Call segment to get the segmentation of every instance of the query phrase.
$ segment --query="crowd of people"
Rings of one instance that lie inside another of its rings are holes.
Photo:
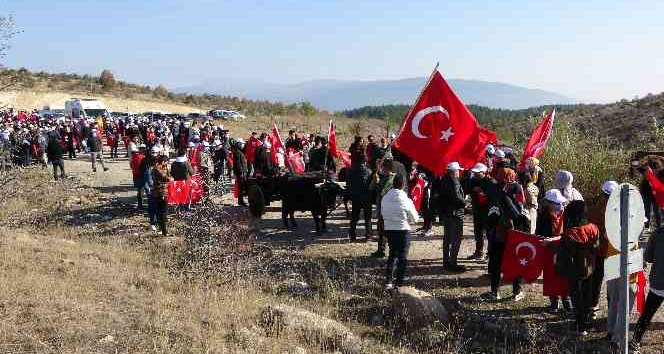
[[[486,260],[490,283],[487,300],[500,300],[501,266],[510,229],[540,236],[542,245],[556,252],[558,263],[566,266],[564,276],[569,282],[569,296],[553,296],[549,298],[551,313],[574,313],[574,330],[584,336],[598,313],[601,288],[604,282],[604,259],[615,253],[607,239],[603,220],[608,197],[620,184],[607,180],[590,200],[597,201],[590,204],[574,186],[572,172],[562,170],[553,172],[552,185],[546,186],[545,172],[537,158],[529,158],[521,166],[511,148],[488,145],[484,159],[467,171],[457,162],[449,162],[445,176],[436,176],[392,147],[393,135],[388,138],[356,137],[348,150],[350,164],[339,167],[325,137],[301,133],[291,130],[285,142],[284,149],[301,157],[306,171],[320,171],[331,179],[346,182],[347,197],[351,203],[348,237],[353,243],[358,241],[357,225],[363,213],[365,239],[377,241],[377,249],[370,256],[378,258],[387,257],[385,288],[391,289],[404,285],[406,280],[409,244],[413,235],[430,236],[437,221],[443,224],[443,268],[449,272],[462,273],[467,269],[458,262],[466,214],[471,213],[475,248],[468,260],[481,262]],[[43,119],[35,113],[9,110],[2,112],[2,130],[0,148],[3,166],[52,165],[54,179],[65,178],[64,156],[74,159],[82,152],[89,153],[92,171],[97,172],[97,162],[105,171],[104,146],[110,159],[118,159],[120,142],[125,148],[137,194],[137,208],[142,209],[146,198],[150,228],[167,236],[168,186],[171,181],[185,181],[198,174],[208,194],[210,184],[228,181],[234,176],[238,204],[246,207],[247,178],[259,176],[275,176],[293,171],[286,161],[286,151],[277,151],[276,160],[269,133],[252,133],[247,140],[231,137],[228,130],[212,121],[155,120],[133,118],[72,118],[57,120]],[[633,350],[637,349],[645,331],[664,298],[664,229],[660,228],[660,212],[645,178],[641,189],[649,216],[654,212],[653,229],[645,253],[645,260],[652,264],[650,275],[650,291],[632,338]],[[619,284],[616,279],[607,282],[608,314],[607,339],[616,345]],[[519,301],[525,297],[520,278],[512,282],[512,300]],[[423,179],[424,187],[418,209],[413,202],[413,192]],[[412,230],[421,217],[422,228]],[[180,205],[187,211],[191,205]],[[664,166],[652,166],[660,171]]]

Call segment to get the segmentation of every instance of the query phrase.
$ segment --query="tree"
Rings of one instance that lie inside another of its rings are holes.
[[[299,104],[299,108],[302,114],[308,117],[310,117],[316,114],[317,113],[317,109],[309,102],[304,101],[306,102],[302,102]]]
[[[107,91],[111,90],[115,87],[117,83],[114,77],[114,76],[110,70],[105,69],[102,72],[99,79],[99,83],[101,84],[103,89]]]
[[[165,86],[164,86],[160,84],[154,90],[154,91],[153,95],[158,98],[163,97],[167,97],[169,93]]]

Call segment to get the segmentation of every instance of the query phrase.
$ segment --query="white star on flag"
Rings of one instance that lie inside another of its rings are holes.
[[[180,187],[179,186],[176,190],[177,193],[181,193],[182,191]]]
[[[447,130],[443,131],[442,130],[442,135],[440,139],[443,140],[443,139],[447,142],[449,142],[449,140],[455,133],[452,132],[452,127],[449,127]]]
[[[522,258],[521,260],[520,258],[520,263],[522,266],[526,266],[528,263],[528,261],[526,259]]]

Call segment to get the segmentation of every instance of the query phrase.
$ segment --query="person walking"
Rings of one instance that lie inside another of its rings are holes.
[[[157,212],[157,189],[156,191],[153,175],[153,171],[156,167],[158,161],[160,157],[160,151],[156,146],[151,148],[151,153],[144,158],[141,164],[141,171],[143,175],[144,186],[143,186],[145,194],[147,197],[148,211],[148,215],[151,231],[156,232],[158,223]]]
[[[57,133],[53,131],[49,136],[46,150],[48,161],[52,164],[53,168],[53,175],[55,180],[58,181],[58,168],[60,171],[60,178],[65,179],[64,161],[63,157],[64,151]]]
[[[168,183],[174,180],[172,179],[168,165],[168,157],[162,155],[157,158],[154,169],[152,171],[152,179],[154,186],[154,191],[153,191],[155,206],[155,211],[161,230],[162,234],[164,237],[168,236],[167,229],[168,195]]]
[[[88,140],[87,145],[90,150],[90,158],[93,172],[97,172],[96,166],[96,162],[98,159],[104,171],[108,171],[108,168],[105,166],[103,158],[103,152],[102,147],[103,149],[102,141],[97,135],[97,131],[93,130],[91,135]]]
[[[599,253],[599,228],[587,220],[585,202],[581,200],[574,200],[565,207],[564,218],[564,232],[562,236],[560,245],[556,254],[557,260],[556,264],[558,273],[568,278],[571,298],[574,309],[575,317],[572,330],[581,336],[585,336],[590,326],[590,314],[592,303],[592,289],[595,260]]]
[[[369,188],[371,181],[371,170],[367,167],[365,154],[356,154],[349,172],[347,188],[350,190],[352,205],[351,217],[349,231],[349,237],[352,242],[356,241],[356,226],[361,212],[364,214],[365,236],[368,240],[372,235],[372,225],[371,220],[372,216],[371,199],[370,201],[371,194]]]
[[[450,162],[447,167],[447,173],[441,182],[440,198],[439,199],[441,213],[443,217],[444,230],[443,253],[443,265],[444,269],[454,272],[462,272],[466,270],[465,267],[457,264],[457,260],[462,238],[465,201],[465,196],[460,181],[460,175],[461,167],[458,162]]]
[[[395,175],[393,179],[393,183],[389,191],[385,194],[381,200],[381,214],[384,221],[385,233],[387,237],[389,246],[389,254],[386,266],[386,289],[390,290],[394,288],[403,286],[407,264],[407,259],[409,248],[408,232],[411,230],[411,224],[416,222],[419,216],[412,201],[404,191],[405,181],[403,177],[399,175]],[[392,273],[396,262],[396,274]]]

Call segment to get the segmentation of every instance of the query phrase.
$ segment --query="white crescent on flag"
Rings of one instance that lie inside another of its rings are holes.
[[[535,246],[529,242],[522,242],[517,245],[515,249],[515,253],[518,255],[519,250],[524,247],[530,249],[531,251],[531,258],[529,259],[521,258],[519,261],[522,266],[525,266],[529,263],[527,262],[536,258],[537,252]]]
[[[412,121],[411,125],[411,129],[414,136],[418,138],[428,138],[428,136],[422,135],[419,130],[419,126],[422,120],[428,115],[432,113],[439,112],[443,113],[449,119],[449,113],[444,107],[440,106],[432,106],[423,109],[416,113]],[[453,134],[450,127],[448,134]],[[450,138],[448,137],[446,140]]]

